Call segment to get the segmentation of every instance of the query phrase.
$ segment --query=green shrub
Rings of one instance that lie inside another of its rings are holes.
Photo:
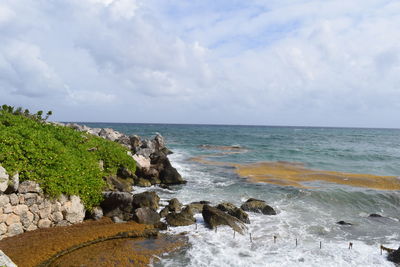
[[[102,197],[101,193],[105,186],[102,176],[116,174],[118,167],[125,167],[134,172],[136,167],[135,162],[127,153],[127,149],[117,143],[95,136],[77,131],[70,128],[46,123],[36,115],[28,115],[20,112],[16,113],[5,109],[0,109],[0,163],[10,173],[19,173],[21,181],[30,180],[38,182],[46,194],[52,197],[56,197],[63,194],[80,196],[86,207],[90,209],[101,201]],[[99,163],[101,159],[104,163],[104,170],[100,170]]]

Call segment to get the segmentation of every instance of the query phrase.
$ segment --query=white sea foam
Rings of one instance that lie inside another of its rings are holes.
[[[376,239],[366,240],[366,237],[353,239],[354,235],[349,234],[346,229],[335,224],[336,218],[332,218],[332,211],[323,208],[324,206],[310,205],[302,200],[310,198],[312,194],[308,191],[299,190],[300,199],[293,200],[291,195],[283,195],[278,198],[272,198],[269,202],[279,213],[275,216],[249,213],[251,223],[248,227],[248,231],[244,235],[234,234],[231,228],[223,226],[218,227],[217,232],[206,227],[201,214],[196,214],[197,226],[172,227],[166,232],[175,233],[188,232],[190,246],[185,252],[184,256],[176,257],[165,257],[156,266],[194,266],[198,267],[229,266],[308,266],[325,266],[395,266],[387,260],[385,255],[380,254],[379,243]],[[171,158],[173,164],[189,183],[180,189],[172,192],[159,191],[164,201],[171,197],[165,193],[173,194],[184,203],[200,200],[210,200],[214,205],[230,194],[220,196],[218,187],[232,185],[232,181],[218,177],[184,160],[186,154],[175,151]],[[245,191],[238,195],[230,196],[230,200],[237,205],[247,200],[251,195]],[[396,247],[400,236],[396,233],[391,236],[384,237],[389,247]],[[353,248],[349,249],[349,242],[353,242]],[[275,244],[273,236],[277,237]],[[364,220],[367,213],[363,213]],[[250,239],[250,232],[252,237],[252,243]],[[296,238],[298,243],[296,247]]]

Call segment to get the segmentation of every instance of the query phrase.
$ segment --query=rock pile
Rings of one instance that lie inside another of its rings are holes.
[[[10,177],[2,166],[0,166],[0,176],[1,182],[8,182],[7,189],[4,185],[0,190],[0,239],[40,228],[44,228],[58,225],[62,226],[82,222],[85,215],[84,207],[79,197],[75,196],[68,197],[62,196],[58,199],[50,200],[45,197],[39,185],[32,181],[25,181],[19,184],[18,174]]]
[[[158,184],[163,185],[185,184],[186,182],[171,164],[167,156],[172,153],[165,145],[165,141],[163,137],[158,134],[151,140],[143,139],[136,135],[129,136],[109,128],[90,128],[86,126],[73,123],[64,125],[82,132],[86,132],[118,143],[126,147],[137,164],[137,169],[135,174],[127,173],[122,170],[115,176],[105,177],[105,179],[109,185],[109,190],[118,191],[130,192],[133,185],[144,187],[147,187]]]

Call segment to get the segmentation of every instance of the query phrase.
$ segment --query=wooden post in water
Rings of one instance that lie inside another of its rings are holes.
[[[195,230],[197,230],[197,226],[198,227],[196,222],[195,226]]]
[[[320,241],[320,249],[322,249],[322,241]]]
[[[272,237],[274,238],[274,245],[276,242],[277,236]]]
[[[353,243],[351,242],[349,242],[349,250],[352,249]]]
[[[383,249],[381,244],[380,249],[380,253],[382,256],[383,252]]]
[[[215,228],[215,233],[217,233],[217,225]]]
[[[295,241],[296,246],[297,248],[298,242],[297,237]]]
[[[252,244],[253,240],[252,242],[252,236],[250,232],[249,236],[250,234],[250,241]]]
[[[233,230],[233,237],[235,240],[235,232],[237,231]]]

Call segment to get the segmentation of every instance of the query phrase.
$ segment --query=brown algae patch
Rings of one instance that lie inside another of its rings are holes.
[[[128,232],[135,236],[141,236],[146,237],[155,230],[153,226],[140,224],[134,222],[118,223],[114,223],[108,218],[104,218],[99,221],[89,221],[71,226],[47,228],[24,233],[16,236],[6,238],[0,241],[0,249],[4,251],[18,266],[30,267],[37,266],[42,263],[47,261],[59,253],[81,245],[82,244],[101,239],[106,239],[118,235],[118,234]],[[156,250],[151,256],[150,252],[146,254],[141,254],[139,262],[150,261],[153,254],[157,254],[160,250]],[[143,259],[149,254],[148,260]],[[167,247],[165,252],[171,251]],[[127,239],[114,239],[117,240],[129,240]],[[89,264],[83,266],[94,266]],[[100,264],[99,266],[105,266]]]
[[[360,174],[332,171],[314,170],[305,168],[303,165],[297,163],[281,162],[263,162],[259,163],[249,164],[244,165],[238,164],[234,164],[237,174],[243,177],[247,177],[251,182],[262,182],[283,185],[288,185],[298,187],[306,187],[300,184],[306,182],[321,181],[357,187],[363,187],[381,190],[400,190],[400,180],[393,176],[380,176],[368,174]]]
[[[52,262],[49,266],[67,267],[74,266],[148,266],[151,262],[154,255],[160,255],[167,252],[175,251],[186,244],[186,238],[182,236],[172,236],[162,235],[155,238],[116,239],[101,242],[81,248],[65,255]]]
[[[214,157],[211,155],[205,155],[189,159],[202,164],[218,166],[228,166],[235,167],[235,171],[239,176],[247,178],[251,182],[261,182],[285,186],[292,186],[302,188],[310,188],[309,186],[305,186],[301,183],[320,181],[358,187],[362,187],[381,190],[400,190],[400,180],[395,176],[381,176],[369,174],[360,174],[331,171],[307,169],[302,163],[290,162],[285,162],[281,161],[277,162],[263,162],[248,164],[241,164],[217,161],[214,161],[206,158]]]

